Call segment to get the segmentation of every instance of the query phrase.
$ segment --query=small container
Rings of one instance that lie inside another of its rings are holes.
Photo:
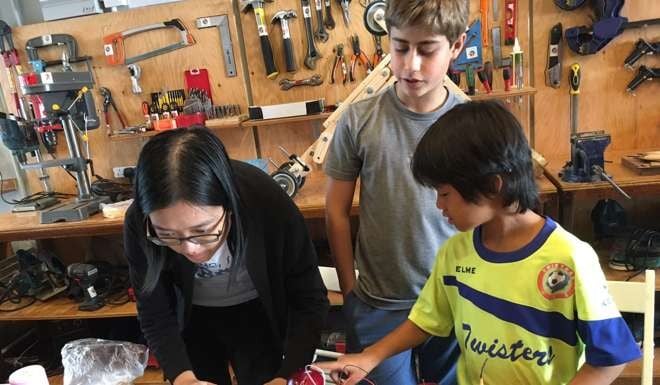
[[[9,377],[9,385],[49,385],[48,377],[47,376],[44,367],[40,365],[29,365],[13,372]]]
[[[515,38],[514,46],[511,54],[512,58],[513,76],[513,83],[517,89],[522,89],[524,85],[524,79],[523,56],[523,52],[521,49],[519,42],[517,38]]]

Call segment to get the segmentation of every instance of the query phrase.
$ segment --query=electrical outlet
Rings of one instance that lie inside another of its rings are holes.
[[[125,169],[135,169],[135,166],[124,166],[120,167],[115,167],[111,170],[113,170],[113,174],[115,178],[123,178],[125,177],[124,172]]]

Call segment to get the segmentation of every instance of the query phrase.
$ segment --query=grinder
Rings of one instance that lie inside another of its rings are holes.
[[[97,267],[91,264],[73,263],[67,267],[67,273],[71,280],[79,285],[84,294],[84,301],[79,306],[79,310],[84,311],[94,311],[104,306],[104,300],[98,296],[94,287],[94,284],[98,276],[99,271]]]

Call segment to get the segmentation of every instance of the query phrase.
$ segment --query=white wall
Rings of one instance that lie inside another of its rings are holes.
[[[2,3],[2,7],[0,7],[0,18],[13,27],[20,25],[31,24],[42,22],[43,18],[39,2],[39,0],[0,0]]]

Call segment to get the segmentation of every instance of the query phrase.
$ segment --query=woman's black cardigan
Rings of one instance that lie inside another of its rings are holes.
[[[311,362],[329,307],[326,290],[319,273],[316,255],[303,217],[294,203],[266,173],[244,162],[232,161],[236,182],[243,205],[242,217],[247,228],[246,267],[267,313],[273,333],[280,342],[284,357],[276,377],[288,378],[296,370]],[[166,248],[167,261],[154,290],[148,294],[140,290],[148,267],[144,251],[146,247],[158,247],[145,240],[145,219],[135,202],[126,213],[124,231],[125,254],[128,258],[131,282],[137,297],[138,318],[144,335],[164,371],[165,377],[172,381],[181,373],[192,368],[181,333],[189,319],[192,302],[194,264],[178,253]],[[218,319],[218,327],[222,327],[222,320]]]

